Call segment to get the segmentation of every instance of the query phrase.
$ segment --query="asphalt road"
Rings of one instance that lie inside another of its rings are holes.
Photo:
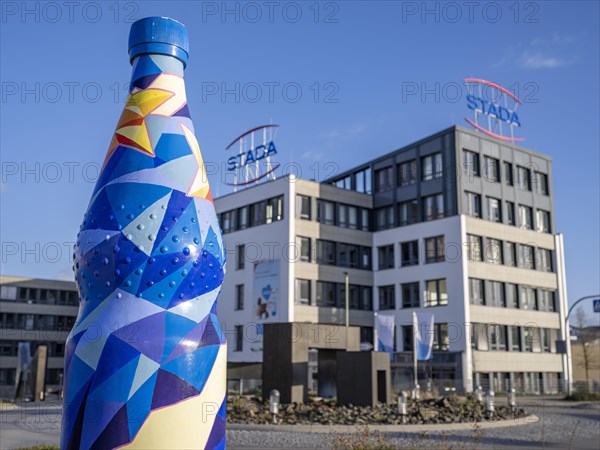
[[[227,430],[228,449],[262,449],[266,448],[281,449],[285,448],[304,449],[346,447],[358,441],[374,443],[378,442],[399,448],[506,449],[510,448],[581,449],[600,449],[600,403],[572,403],[550,398],[529,397],[519,399],[520,405],[540,418],[536,423],[519,423],[509,427],[485,429],[471,429],[459,431],[444,431],[442,425],[439,432],[416,433],[388,432],[370,432],[366,436],[361,428],[356,434],[342,433],[313,433],[282,431],[243,430]],[[0,406],[0,449],[11,449],[45,443],[59,445],[61,407],[55,403],[40,404],[26,404],[17,408]]]

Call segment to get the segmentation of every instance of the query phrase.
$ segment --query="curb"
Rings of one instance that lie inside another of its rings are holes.
[[[472,430],[476,424],[481,429],[488,429],[527,425],[536,423],[540,420],[538,416],[534,415],[530,415],[520,418],[486,422],[473,422],[442,424],[393,425],[370,424],[340,425],[302,425],[304,424],[292,425],[253,424],[227,423],[227,430],[264,431],[299,432],[314,433],[343,433],[354,432],[363,426],[367,426],[369,430],[387,433],[417,433],[428,432]]]

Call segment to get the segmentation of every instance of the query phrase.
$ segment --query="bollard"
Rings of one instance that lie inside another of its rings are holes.
[[[516,393],[515,388],[511,388],[507,393],[507,395],[508,405],[513,413],[515,412],[516,408]]]
[[[476,400],[480,403],[484,402],[483,401],[483,393],[481,385],[479,385],[476,387],[475,394]]]
[[[402,391],[401,395],[398,396],[398,412],[401,416],[402,424],[406,423],[408,411],[407,410],[407,396],[406,392]]]
[[[280,396],[280,392],[275,389],[270,392],[270,403],[269,408],[271,415],[272,419],[272,423],[275,424],[277,423],[277,416],[279,409]]]
[[[495,407],[495,395],[494,391],[491,389],[487,392],[486,399],[486,411],[490,417],[493,416],[494,411]]]
[[[411,398],[414,400],[419,400],[420,396],[420,385],[418,384],[416,384],[413,389],[411,393]]]

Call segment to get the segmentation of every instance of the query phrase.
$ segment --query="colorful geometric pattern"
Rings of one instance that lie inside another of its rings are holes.
[[[216,316],[216,304],[225,271],[225,252],[200,150],[187,107],[181,62],[169,56],[143,54],[134,61],[130,94],[110,145],[104,165],[81,226],[74,254],[74,268],[81,301],[77,320],[66,344],[62,449],[157,448],[225,448],[225,407],[226,341]]]

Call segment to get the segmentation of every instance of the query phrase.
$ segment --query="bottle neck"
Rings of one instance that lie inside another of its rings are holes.
[[[130,92],[135,88],[142,89],[146,89],[158,80],[159,76],[164,74],[178,77],[183,79],[184,75],[184,66],[182,61],[172,56],[157,54],[143,54],[136,57],[132,63],[132,73],[130,83]],[[174,93],[179,94],[179,92]]]

